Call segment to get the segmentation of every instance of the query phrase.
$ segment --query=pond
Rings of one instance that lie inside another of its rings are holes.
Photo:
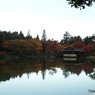
[[[95,95],[95,92],[88,93],[88,89],[95,90],[95,62],[91,60],[92,61],[87,60],[82,62],[64,62],[60,59],[25,59],[21,60],[17,59],[19,60],[11,60],[7,61],[3,60],[0,60],[0,95]]]

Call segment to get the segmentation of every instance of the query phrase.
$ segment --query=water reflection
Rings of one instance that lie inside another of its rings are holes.
[[[53,75],[57,73],[57,68],[61,69],[63,76],[66,78],[71,75],[75,74],[79,76],[81,73],[82,72],[84,71],[88,78],[89,76],[91,79],[95,79],[95,61],[91,60],[90,62],[90,60],[86,61],[88,60],[81,62],[69,62],[71,63],[67,62],[63,62],[63,60],[61,59],[22,59],[18,60],[11,60],[7,61],[3,60],[0,60],[0,82],[8,80],[12,79],[11,78],[22,77],[23,74],[27,73],[27,77],[29,78],[30,73],[36,73],[38,75],[40,71],[42,75],[42,79],[45,79],[46,74],[47,76],[47,72],[48,70],[48,74]]]

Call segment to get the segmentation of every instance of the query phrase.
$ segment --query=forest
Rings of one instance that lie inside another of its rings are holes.
[[[31,34],[30,35],[30,31],[28,31],[27,36],[24,36],[23,32],[22,31],[18,32],[17,31],[13,32],[7,31],[0,31],[0,57],[13,56],[25,57],[27,56],[32,57],[30,56],[34,57],[38,56],[39,57],[47,55],[62,56],[62,50],[63,50],[68,47],[71,46],[77,49],[82,49],[85,53],[85,55],[91,54],[89,55],[94,55],[95,51],[95,35],[90,36],[86,36],[86,37],[82,39],[81,36],[71,36],[71,35],[67,30],[63,35],[63,37],[60,42],[57,41],[53,39],[47,39],[46,31],[44,29],[43,32],[42,37],[40,40],[38,33],[37,36],[33,38]]]

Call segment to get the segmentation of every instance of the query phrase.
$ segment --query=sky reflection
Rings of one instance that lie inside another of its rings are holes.
[[[3,95],[89,95],[88,90],[89,89],[95,89],[95,81],[94,81],[90,78],[86,76],[84,72],[83,72],[78,76],[74,74],[69,76],[68,78],[64,78],[64,76],[62,74],[62,70],[58,68],[57,69],[57,73],[53,75],[50,75],[48,70],[46,73],[45,79],[43,81],[42,77],[41,70],[38,75],[34,73],[32,73],[28,76],[30,77],[28,79],[27,74],[22,74],[24,75],[20,78],[18,77],[14,79],[10,79],[10,80],[5,82],[1,82],[0,87],[0,94]],[[90,94],[93,95],[93,93]]]
[[[62,60],[50,60],[44,59],[44,63],[43,64],[43,60],[28,60],[24,59],[26,60],[18,60],[8,61],[4,64],[2,63],[6,62],[2,60],[0,64],[0,95],[90,95],[94,95],[95,93],[88,93],[88,89],[95,90],[95,81],[94,74],[95,72],[94,67],[95,69],[94,61],[93,64],[89,62],[83,62],[80,64],[77,63],[70,65],[62,63]]]

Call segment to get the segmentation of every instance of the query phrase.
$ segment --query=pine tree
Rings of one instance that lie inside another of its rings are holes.
[[[24,39],[24,35],[21,30],[19,34],[20,38],[20,39]]]
[[[26,37],[26,39],[32,39],[32,37],[30,33],[30,31],[29,29]]]
[[[36,39],[39,40],[39,35],[37,33]]]
[[[67,30],[63,36],[63,42],[64,44],[68,44],[68,42],[71,37],[71,36]]]
[[[44,29],[43,32],[42,39],[45,40],[46,40],[47,36],[46,35],[46,31]]]

